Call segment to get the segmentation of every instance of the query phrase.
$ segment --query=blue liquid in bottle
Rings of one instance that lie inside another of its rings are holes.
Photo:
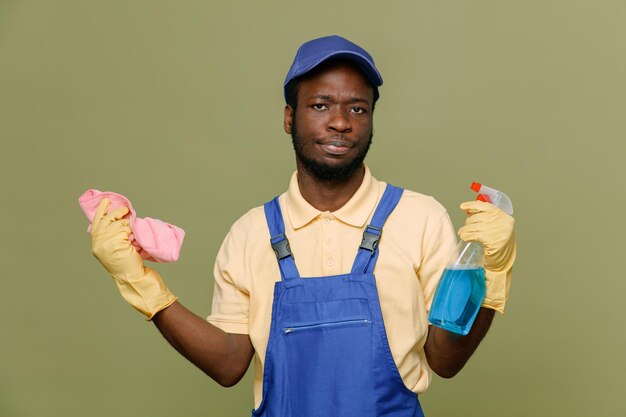
[[[468,334],[482,303],[485,293],[485,284],[484,269],[475,267],[466,269],[445,269],[440,282],[436,290],[428,319],[431,323],[448,331],[463,335]]]

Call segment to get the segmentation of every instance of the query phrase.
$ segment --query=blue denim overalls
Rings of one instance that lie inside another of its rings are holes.
[[[275,284],[271,326],[266,355],[263,384],[263,399],[258,409],[252,411],[253,416],[280,417],[424,417],[416,394],[405,387],[392,357],[386,335],[373,271],[378,255],[378,243],[384,223],[397,204],[402,194],[403,189],[388,185],[370,223],[366,228],[351,273],[342,275],[301,279],[284,233],[284,224],[277,198],[265,204],[265,213],[271,236],[271,244],[277,256],[282,280]]]

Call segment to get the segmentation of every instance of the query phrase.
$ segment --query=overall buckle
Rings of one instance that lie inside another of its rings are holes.
[[[377,227],[368,225],[365,229],[360,247],[360,249],[364,249],[369,251],[373,253],[376,249],[378,245],[378,242],[382,233],[382,228]]]
[[[280,260],[293,255],[290,248],[289,242],[284,234],[280,234],[271,238],[271,244],[274,251],[276,255],[278,260]],[[275,242],[276,239],[281,239]]]

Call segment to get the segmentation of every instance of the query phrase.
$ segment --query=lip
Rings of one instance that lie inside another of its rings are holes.
[[[329,141],[327,142],[319,143],[319,146],[327,153],[335,156],[339,156],[347,154],[351,150],[352,146],[349,142],[343,141]]]

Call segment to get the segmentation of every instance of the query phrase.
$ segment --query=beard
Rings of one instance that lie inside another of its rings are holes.
[[[347,181],[360,169],[372,143],[373,133],[373,129],[370,133],[366,146],[362,148],[358,154],[354,157],[336,164],[329,164],[318,161],[308,157],[305,153],[304,140],[298,133],[294,118],[291,132],[292,142],[297,159],[305,169],[315,178],[321,182],[329,184],[339,184]]]

